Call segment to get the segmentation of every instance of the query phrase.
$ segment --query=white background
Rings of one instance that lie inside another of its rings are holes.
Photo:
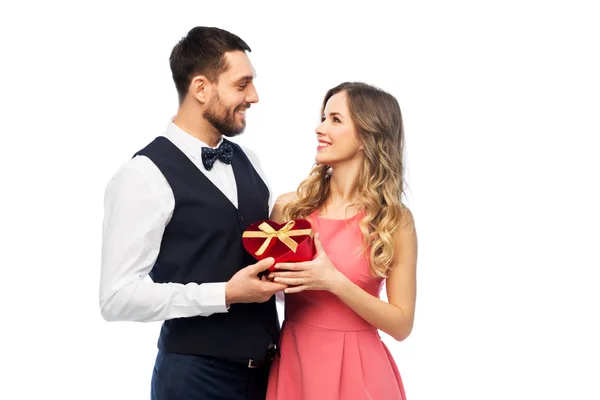
[[[2,195],[1,264],[4,277],[0,294],[2,311],[0,399],[147,399],[159,324],[107,323],[100,318],[98,300],[103,191],[107,182],[119,166],[162,131],[176,111],[177,101],[167,62],[172,46],[196,24],[228,28],[250,43],[260,102],[248,112],[248,128],[239,141],[257,152],[276,195],[293,190],[312,167],[320,103],[327,89],[345,80],[360,80],[380,86],[398,97],[405,119],[410,207],[415,215],[420,243],[416,324],[411,337],[399,344],[384,336],[401,370],[409,400],[460,399],[599,399],[600,347],[598,278],[600,213],[598,209],[600,108],[599,15],[588,1],[411,1],[369,2],[203,2],[22,2],[0,5],[0,111]]]

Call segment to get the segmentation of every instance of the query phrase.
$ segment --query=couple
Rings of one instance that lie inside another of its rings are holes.
[[[340,399],[405,399],[403,384],[393,359],[378,335],[378,329],[401,341],[410,334],[414,320],[417,246],[412,214],[401,202],[403,191],[403,129],[400,109],[395,97],[363,83],[344,83],[326,92],[322,107],[322,122],[316,129],[318,144],[315,167],[296,193],[282,195],[274,202],[259,162],[252,152],[224,138],[239,134],[245,129],[245,111],[259,99],[253,82],[254,72],[248,56],[249,46],[238,36],[217,28],[195,27],[172,49],[170,64],[179,99],[179,110],[163,135],[155,139],[118,170],[106,187],[100,291],[101,314],[107,321],[163,321],[158,341],[158,352],[152,376],[151,397],[156,400],[227,399],[329,400]],[[242,232],[253,222],[269,219],[279,222],[306,217],[315,232],[316,256],[311,262],[278,264],[275,272],[268,272],[274,259],[256,262],[242,246]],[[276,293],[285,293],[285,320],[280,331],[275,301]],[[385,281],[389,303],[378,299]]]

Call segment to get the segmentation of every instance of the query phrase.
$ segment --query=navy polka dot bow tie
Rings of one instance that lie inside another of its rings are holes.
[[[215,149],[207,147],[202,147],[202,160],[205,168],[209,171],[211,170],[217,160],[219,160],[226,164],[231,164],[232,160],[232,146],[230,142],[224,139],[220,146]]]

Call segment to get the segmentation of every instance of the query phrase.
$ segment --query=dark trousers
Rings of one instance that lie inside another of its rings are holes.
[[[187,355],[159,351],[156,359],[151,382],[151,400],[265,400],[267,384],[270,364],[257,368],[248,368],[247,364],[207,356]]]

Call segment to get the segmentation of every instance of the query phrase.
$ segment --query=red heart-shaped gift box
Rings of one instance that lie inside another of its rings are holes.
[[[267,220],[259,221],[252,224],[243,232],[242,239],[244,248],[257,260],[261,260],[270,257],[275,258],[275,263],[286,262],[295,262],[310,261],[315,257],[316,253],[313,237],[313,231],[310,222],[305,219],[290,220],[284,224],[279,224],[273,221]],[[273,266],[269,270],[274,271]]]

